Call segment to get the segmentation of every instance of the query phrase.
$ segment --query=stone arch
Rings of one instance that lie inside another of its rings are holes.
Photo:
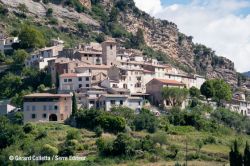
[[[51,114],[49,117],[49,121],[57,121],[57,119],[58,119],[56,114]]]

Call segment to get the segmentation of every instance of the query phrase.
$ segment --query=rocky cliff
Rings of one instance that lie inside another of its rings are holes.
[[[27,7],[30,13],[34,15],[42,23],[42,18],[46,16],[46,12],[48,8],[52,8],[54,13],[53,14],[60,21],[61,19],[61,26],[65,26],[72,30],[76,31],[75,23],[79,22],[96,27],[95,31],[103,32],[105,33],[102,26],[111,14],[113,8],[116,8],[118,12],[118,22],[127,31],[135,34],[139,28],[143,29],[145,42],[147,45],[155,50],[165,53],[165,55],[173,59],[188,71],[193,72],[207,76],[209,78],[222,78],[233,84],[237,84],[237,74],[234,68],[234,64],[228,59],[216,56],[214,52],[211,49],[194,44],[191,36],[187,36],[179,31],[177,25],[169,21],[156,19],[137,8],[132,0],[73,0],[78,2],[87,9],[80,13],[71,8],[72,4],[66,6],[62,4],[67,3],[67,0],[57,0],[61,3],[53,3],[55,0],[48,0],[52,3],[45,4],[41,2],[38,3],[31,0],[0,0],[5,5],[12,11],[16,10],[16,9],[20,3],[24,3]]]

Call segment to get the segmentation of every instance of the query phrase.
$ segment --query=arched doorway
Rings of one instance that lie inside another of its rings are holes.
[[[57,115],[53,114],[52,113],[49,117],[49,121],[57,121]]]

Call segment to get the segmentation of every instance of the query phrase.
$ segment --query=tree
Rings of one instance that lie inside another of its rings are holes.
[[[242,166],[243,162],[242,161],[242,156],[239,151],[238,146],[238,142],[235,140],[232,147],[231,146],[231,150],[229,154],[230,164],[230,166]]]
[[[46,11],[46,16],[49,17],[51,17],[53,13],[53,9],[52,8],[48,8],[47,13]]]
[[[130,156],[134,155],[134,147],[135,149],[134,144],[135,146],[134,141],[129,135],[122,133],[117,136],[118,137],[114,140],[113,147],[113,154],[118,155],[123,155]]]
[[[20,35],[19,33],[20,44],[21,48],[27,49],[28,48],[41,48],[45,46],[45,39],[43,34],[39,31],[33,27],[32,26],[24,25],[21,30]]]
[[[41,92],[45,92],[46,87],[44,86],[46,85],[42,84],[37,87],[39,93],[40,92],[41,94]]]
[[[76,95],[75,97],[75,93],[74,91],[72,98],[72,115],[74,116],[78,110],[77,106]]]
[[[250,164],[250,148],[248,142],[246,142],[246,144],[244,152],[244,166],[249,166]]]
[[[123,132],[125,129],[126,123],[125,119],[119,116],[109,115],[105,115],[105,114],[98,117],[98,124],[106,131],[114,133]]]
[[[209,81],[205,81],[202,85],[200,90],[202,95],[203,95],[207,98],[205,99],[212,98],[213,97],[215,93],[214,90],[213,84],[211,80],[207,80]]]
[[[13,59],[13,64],[16,65],[24,65],[25,61],[28,56],[28,53],[24,50],[20,49],[22,50],[17,50],[14,52]]]
[[[98,36],[96,37],[96,41],[99,43],[101,43],[105,41],[105,35],[102,33],[98,34]]]
[[[228,84],[223,80],[219,79],[214,79],[216,80],[212,80],[213,85],[214,89],[214,97],[218,102],[219,106],[221,104],[221,100],[225,100],[227,101],[231,100],[232,96],[232,91],[230,85]]]
[[[28,9],[26,5],[24,4],[20,4],[17,6],[18,10],[19,10],[24,14],[28,12]]]
[[[149,132],[153,133],[157,130],[158,122],[157,117],[152,113],[148,110],[144,109],[142,109],[140,113],[141,114],[136,115],[134,122],[135,129],[139,131],[145,129]]]
[[[0,54],[0,63],[3,62],[5,62],[6,57],[5,56],[1,51]]]
[[[184,88],[184,89],[179,88],[175,87],[166,87],[162,88],[162,96],[165,100],[166,101],[170,103],[170,105],[175,107],[176,106],[181,106],[183,102],[187,98],[188,94],[188,90]]]
[[[200,95],[201,94],[199,89],[193,86],[193,88],[192,86],[189,90],[189,93],[191,97],[197,97],[197,99]]]
[[[22,84],[22,80],[20,76],[15,75],[11,73],[9,73],[5,75],[0,79],[0,86],[1,84],[0,93],[1,97],[10,97],[14,96],[19,89],[16,87],[20,87]]]

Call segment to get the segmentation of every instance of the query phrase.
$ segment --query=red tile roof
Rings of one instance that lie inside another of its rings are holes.
[[[77,77],[77,74],[75,73],[63,73],[65,74],[61,74],[60,77]]]
[[[42,97],[71,97],[71,95],[69,94],[58,94],[44,93],[34,93],[32,94],[26,95],[23,97],[28,98],[39,97],[37,98]]]
[[[171,80],[161,79],[154,79],[152,80],[156,80],[164,84],[178,85],[185,85],[185,84],[175,80]]]

